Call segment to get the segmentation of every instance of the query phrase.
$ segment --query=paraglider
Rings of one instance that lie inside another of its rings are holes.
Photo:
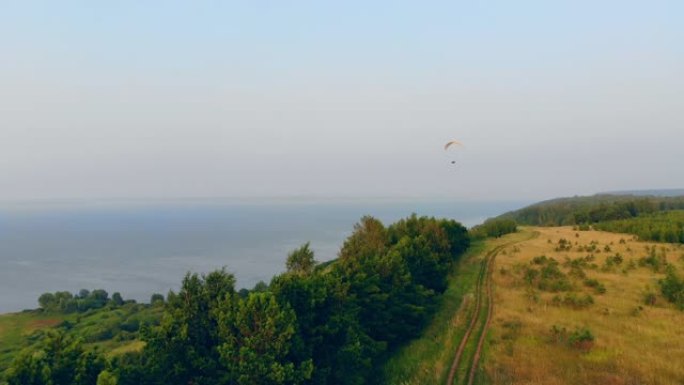
[[[460,141],[454,140],[447,142],[444,146],[444,150],[447,151],[452,146],[463,146],[463,145]],[[452,165],[455,165],[457,161],[453,160],[451,162]]]
[[[450,146],[455,145],[463,146],[461,142],[459,141],[454,140],[447,142],[444,147],[445,150],[447,150]]]

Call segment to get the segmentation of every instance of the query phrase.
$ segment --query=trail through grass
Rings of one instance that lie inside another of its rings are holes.
[[[440,384],[446,381],[453,358],[461,339],[466,331],[475,303],[474,292],[483,257],[489,251],[507,242],[523,240],[530,237],[529,233],[518,233],[500,239],[474,242],[469,250],[454,267],[449,278],[449,285],[441,300],[440,306],[432,321],[425,330],[422,336],[402,348],[392,356],[383,369],[384,373],[385,383],[410,385],[419,384]],[[470,356],[475,348],[471,347]]]

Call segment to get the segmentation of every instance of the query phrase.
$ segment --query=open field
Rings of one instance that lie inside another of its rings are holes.
[[[570,227],[524,228],[521,233],[537,232],[539,236],[506,248],[499,254],[493,267],[494,297],[494,316],[489,333],[480,381],[495,384],[682,384],[684,380],[684,314],[660,295],[658,281],[665,276],[663,262],[671,263],[681,275],[684,268],[684,246],[671,244],[639,242],[629,235],[592,231],[575,231]],[[521,234],[512,234],[503,239],[511,239]]]

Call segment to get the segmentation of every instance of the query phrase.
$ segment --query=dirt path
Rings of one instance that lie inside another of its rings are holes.
[[[475,308],[471,317],[471,321],[468,328],[462,338],[451,366],[448,378],[446,384],[449,385],[453,384],[456,372],[460,363],[461,358],[471,334],[475,327],[480,313],[481,301],[481,290],[482,280],[486,273],[487,261],[490,255],[487,255],[482,263],[475,290],[476,300]]]
[[[453,385],[458,369],[461,365],[465,349],[475,329],[481,329],[477,346],[469,366],[469,370],[468,385],[473,384],[481,356],[483,346],[486,335],[493,313],[493,292],[491,276],[491,267],[497,254],[505,248],[524,241],[514,241],[496,247],[487,253],[484,258],[475,288],[476,302],[469,326],[462,338],[450,369],[446,384]],[[483,295],[485,295],[487,305],[484,311],[486,315],[484,322],[477,322],[480,320],[482,311]],[[539,235],[532,233],[530,239]],[[486,290],[482,289],[486,284]],[[480,328],[476,326],[481,324]]]
[[[487,300],[488,305],[487,310],[487,315],[483,329],[471,364],[469,376],[468,385],[472,385],[474,382],[475,376],[479,363],[484,342],[488,328],[490,324],[493,312],[493,301],[492,288],[491,269],[486,272]],[[493,265],[494,260],[498,252],[491,255],[488,265]]]

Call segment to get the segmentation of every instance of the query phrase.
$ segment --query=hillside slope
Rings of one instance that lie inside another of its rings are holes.
[[[488,349],[484,364],[487,382],[494,384],[671,384],[684,382],[684,320],[684,313],[664,299],[659,290],[659,282],[665,275],[667,263],[681,275],[684,268],[684,246],[639,242],[629,235],[592,231],[578,232],[569,227],[528,228],[523,231],[537,231],[540,236],[507,249],[498,256],[493,276],[495,291],[494,321],[490,330]]]

